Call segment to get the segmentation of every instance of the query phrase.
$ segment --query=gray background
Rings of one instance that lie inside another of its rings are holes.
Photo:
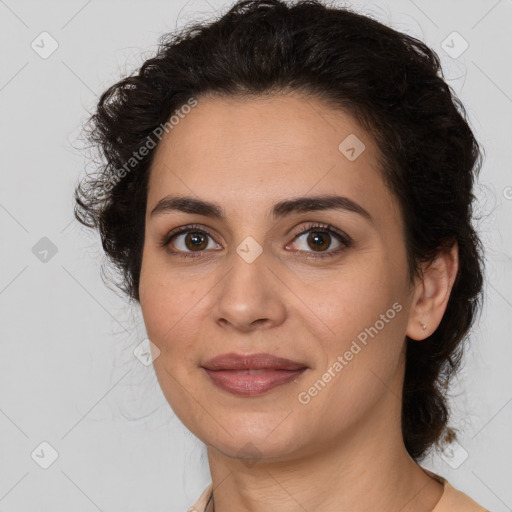
[[[224,12],[231,2],[209,1],[104,1],[96,0],[48,1],[0,0],[0,139],[2,144],[0,202],[1,255],[0,268],[0,511],[183,511],[194,502],[210,479],[203,445],[174,417],[159,388],[152,367],[142,365],[132,351],[146,337],[140,312],[106,287],[99,274],[102,254],[98,236],[81,228],[72,215],[74,184],[87,166],[87,157],[77,149],[76,136],[100,93],[126,73],[134,70],[155,50],[158,36],[195,18],[209,18]],[[427,42],[441,57],[446,78],[465,104],[476,135],[485,147],[486,157],[478,189],[478,227],[487,250],[486,304],[467,353],[466,364],[452,390],[453,426],[460,429],[460,446],[452,453],[439,454],[424,463],[493,512],[512,511],[512,378],[510,373],[512,317],[512,239],[510,225],[512,214],[512,142],[511,1],[404,1],[352,2],[358,9]],[[45,59],[30,46],[34,40],[39,52],[50,51],[52,40],[40,34],[45,30],[58,44],[57,50]],[[50,461],[52,449],[40,443],[48,442],[59,456],[46,470],[40,465]]]

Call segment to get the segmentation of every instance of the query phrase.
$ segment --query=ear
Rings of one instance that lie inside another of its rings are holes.
[[[422,340],[431,335],[438,327],[444,314],[459,267],[458,258],[458,245],[455,241],[450,249],[441,249],[434,260],[429,264],[423,267],[423,274],[421,278],[417,278],[414,295],[410,310],[406,334],[410,338],[417,340]]]

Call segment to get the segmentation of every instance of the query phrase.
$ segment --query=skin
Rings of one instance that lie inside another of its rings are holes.
[[[437,328],[445,310],[458,267],[457,246],[440,254],[413,284],[408,279],[402,217],[397,201],[380,177],[378,148],[368,133],[346,112],[330,108],[314,98],[284,93],[272,96],[244,98],[201,96],[197,104],[159,143],[151,169],[140,285],[140,305],[149,338],[160,351],[153,364],[166,400],[186,427],[206,444],[213,484],[216,512],[277,510],[281,512],[418,511],[432,511],[444,489],[410,458],[403,443],[400,421],[406,335],[420,342]],[[226,351],[247,354],[266,352],[306,364],[309,368],[294,381],[256,396],[235,396],[214,386],[200,364]],[[372,222],[354,212],[333,210],[293,213],[277,220],[268,214],[275,202],[300,196],[317,196],[327,194],[348,196],[371,214]],[[308,390],[351,345],[361,331],[375,324],[397,302],[403,307],[306,405],[298,402],[298,394]],[[178,211],[149,215],[157,203],[167,195],[183,195],[216,202],[226,211],[224,220]],[[310,256],[332,252],[343,245],[334,235],[326,237],[320,253],[307,234],[295,236],[311,223],[329,224],[352,237],[354,243],[333,256],[315,259]],[[179,252],[173,256],[160,242],[170,230],[195,223],[209,231],[199,252],[183,233],[167,246]],[[352,162],[341,153],[337,146],[351,133],[365,143],[365,150]],[[249,235],[263,250],[250,264],[235,251]],[[200,254],[195,258],[179,257],[184,253]]]

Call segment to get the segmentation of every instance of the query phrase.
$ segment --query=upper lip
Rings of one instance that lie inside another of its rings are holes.
[[[211,370],[244,370],[249,369],[292,370],[296,370],[308,367],[302,363],[283,358],[277,357],[267,353],[260,353],[247,355],[232,353],[226,353],[215,357],[202,364],[202,367]]]

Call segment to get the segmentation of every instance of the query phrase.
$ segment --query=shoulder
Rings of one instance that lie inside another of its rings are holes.
[[[490,512],[476,502],[466,494],[452,486],[449,482],[442,478],[444,485],[444,491],[440,500],[432,512]]]
[[[444,491],[439,501],[432,512],[491,512],[480,505],[467,495],[461,491],[455,488],[446,480],[441,476],[426,471],[433,476],[444,485]],[[204,512],[207,504],[211,496],[213,486],[211,482],[204,490],[194,505],[187,510],[187,512]]]
[[[187,510],[187,512],[205,512],[206,506],[212,494],[213,485],[212,481],[204,490],[194,505]]]

